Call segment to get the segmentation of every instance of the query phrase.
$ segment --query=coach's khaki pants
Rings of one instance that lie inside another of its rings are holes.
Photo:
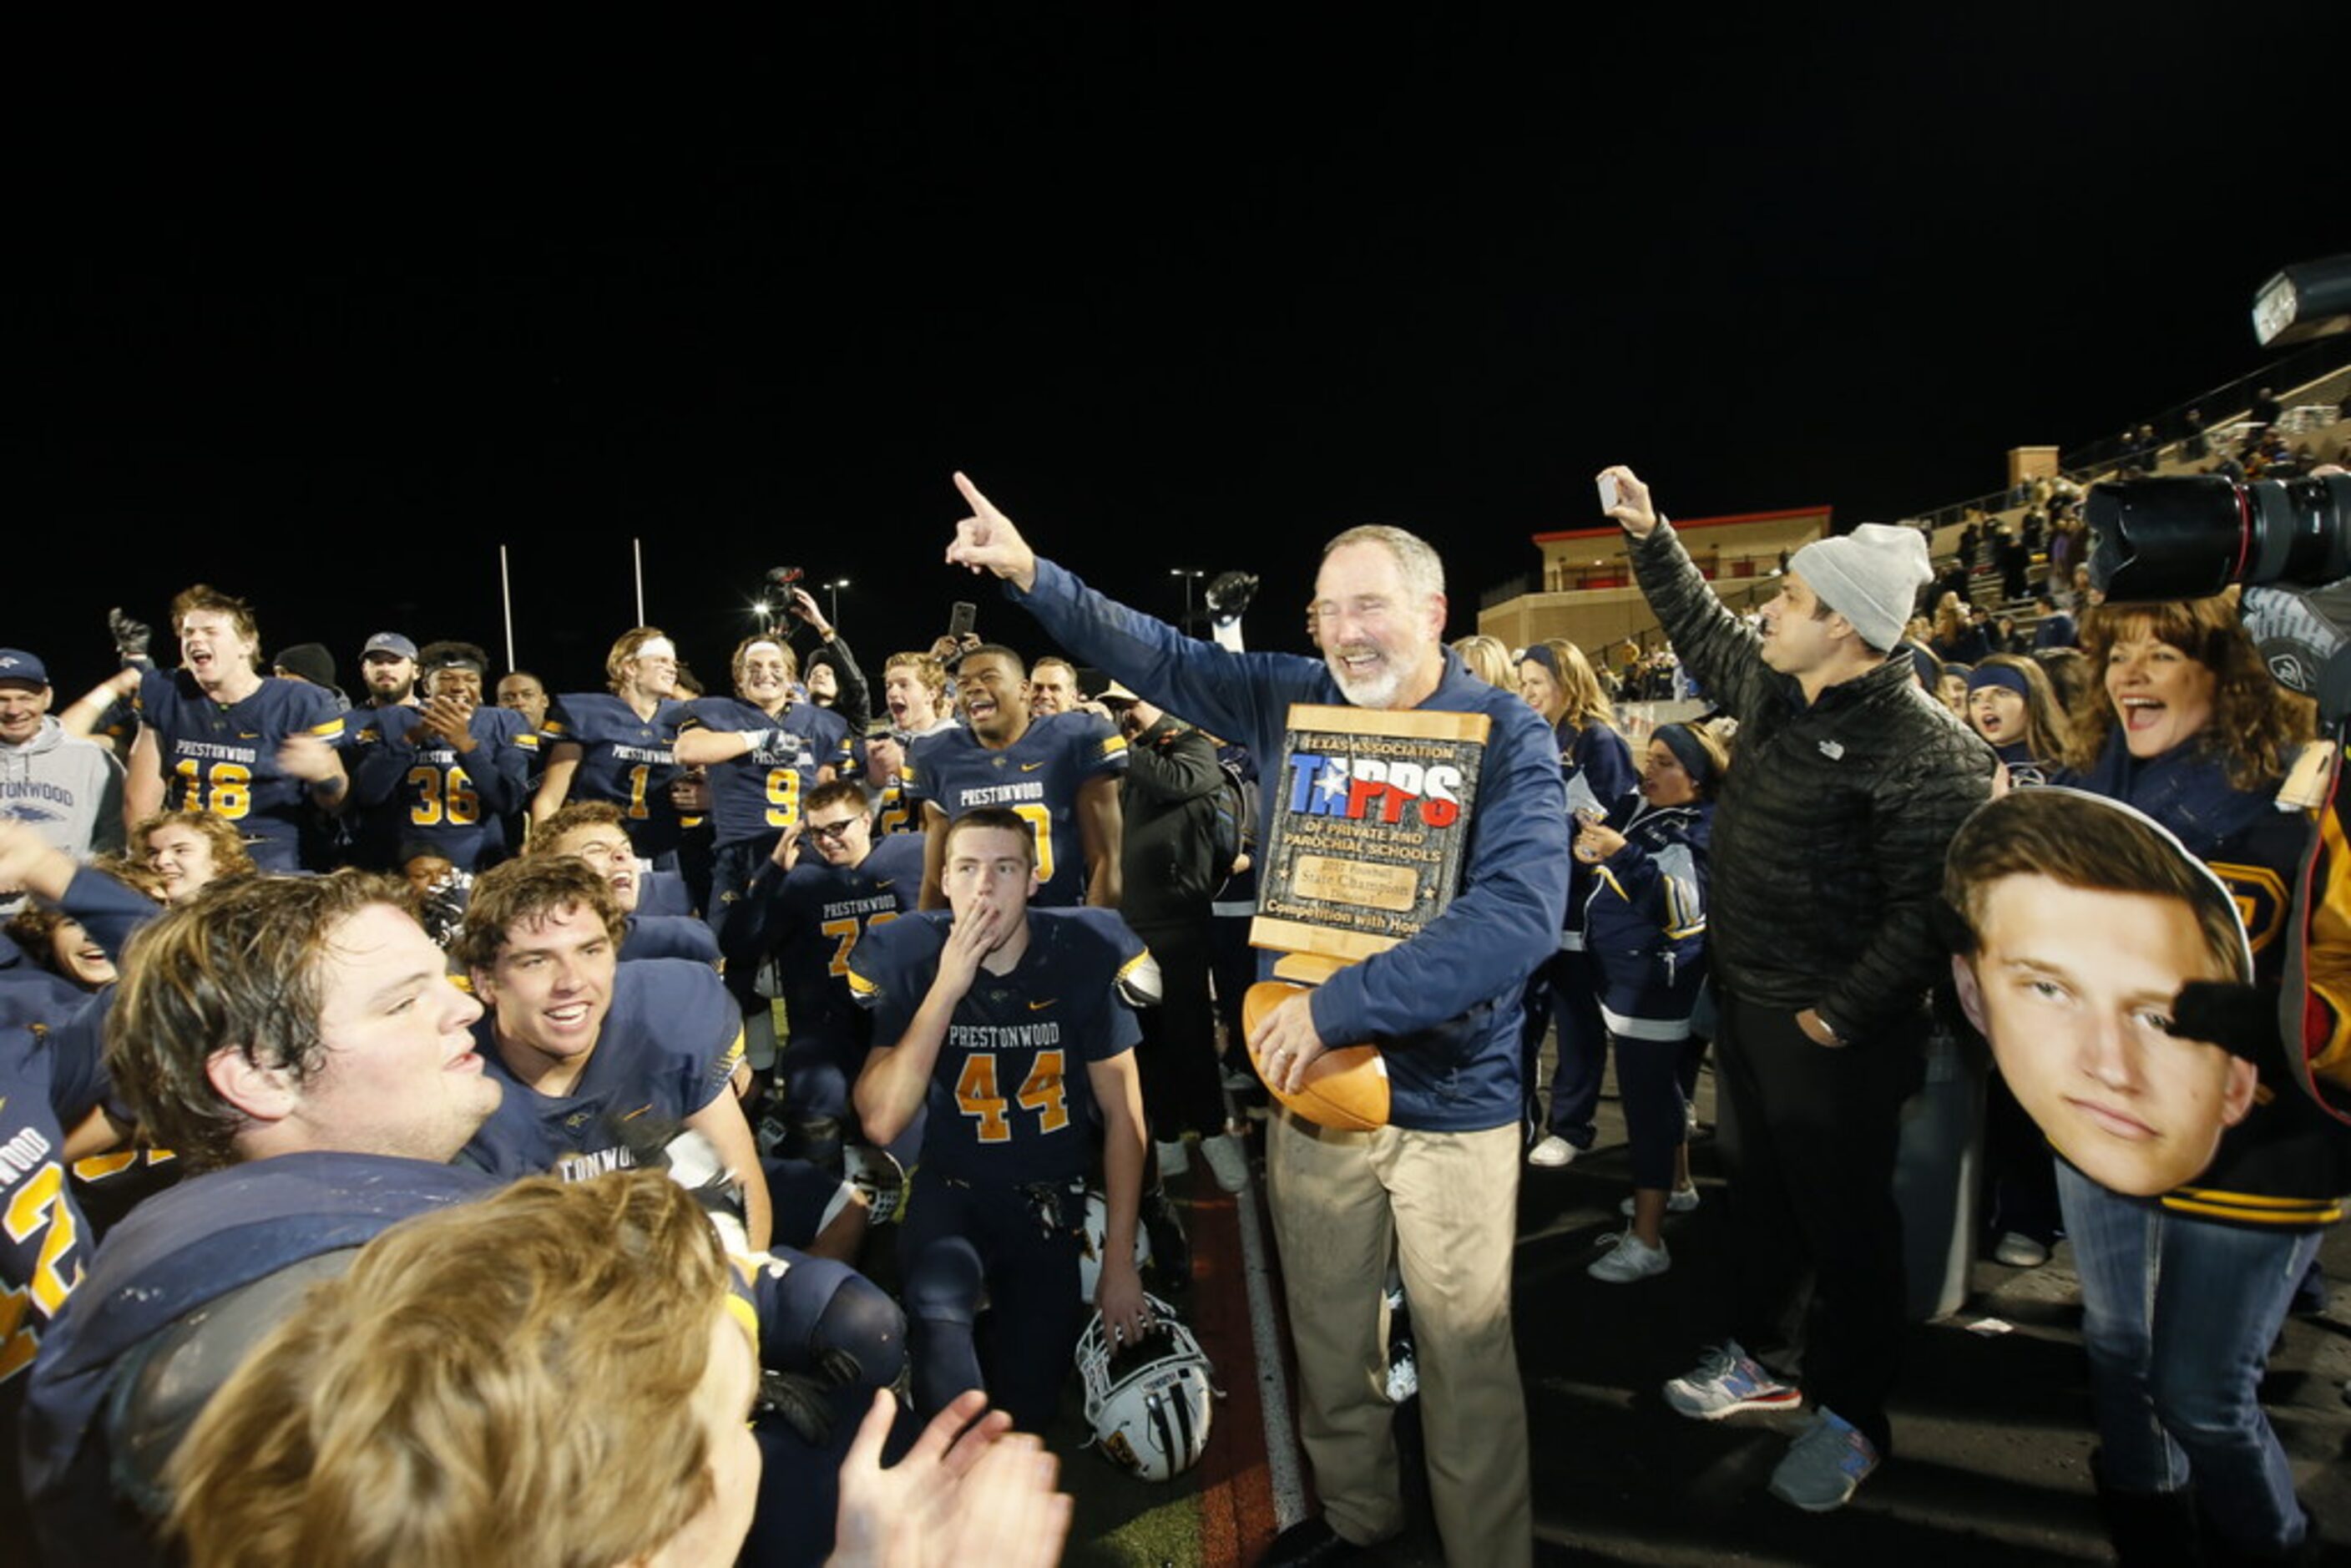
[[[1386,1129],[1366,1134],[1333,1133],[1277,1109],[1267,1153],[1270,1197],[1301,1385],[1301,1435],[1328,1522],[1346,1540],[1367,1544],[1396,1532],[1404,1522],[1391,1410],[1383,1395],[1387,1363],[1382,1290],[1393,1239],[1401,1266],[1415,1336],[1430,1486],[1447,1563],[1469,1568],[1505,1568],[1531,1562],[1531,1519],[1525,1410],[1512,1340],[1510,1297],[1521,1134],[1515,1124],[1464,1134]]]

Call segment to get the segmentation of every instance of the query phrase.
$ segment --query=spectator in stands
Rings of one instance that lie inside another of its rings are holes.
[[[2263,386],[2258,390],[2251,404],[2250,418],[2262,426],[2274,425],[2283,415],[2283,406],[2271,387]]]
[[[2082,528],[2078,521],[2072,519],[2058,519],[2050,528],[2046,550],[2045,586],[2050,592],[2063,591],[2070,582],[2072,566],[2081,549]]]
[[[2072,725],[2042,668],[2028,658],[1999,653],[1984,662],[1969,674],[1966,719],[2000,758],[2009,788],[2074,783],[2075,775],[2064,763],[2073,745]]]
[[[2013,530],[2002,528],[1998,535],[1997,563],[2001,578],[2001,599],[2011,602],[2023,600],[2029,592],[2028,578],[2031,561],[2031,551],[2020,535]]]
[[[2032,649],[2074,647],[2078,642],[2078,630],[2074,618],[2059,606],[2053,594],[2045,590],[2035,596],[2034,603],[2039,619],[2032,640]]]
[[[1972,663],[1991,653],[1986,636],[1970,615],[1969,607],[1959,594],[1946,592],[1938,601],[1934,620],[1935,630],[1929,646],[1938,659],[1946,663],[1958,662]]]
[[[2200,408],[2190,407],[2183,418],[2187,434],[2182,444],[2181,456],[2184,461],[2193,464],[2206,461],[2210,454],[2210,446]]]

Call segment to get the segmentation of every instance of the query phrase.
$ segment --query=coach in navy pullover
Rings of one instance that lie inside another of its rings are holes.
[[[1445,609],[1441,566],[1425,543],[1397,529],[1351,529],[1326,548],[1313,610],[1326,659],[1229,652],[1106,600],[1031,550],[1007,517],[959,477],[976,515],[960,524],[949,561],[998,574],[1072,658],[1099,666],[1148,700],[1266,758],[1261,811],[1280,809],[1287,714],[1294,703],[1487,714],[1492,721],[1478,781],[1462,889],[1444,913],[1412,939],[1346,968],[1261,1021],[1251,1039],[1268,1073],[1291,1082],[1325,1047],[1365,1041],[1380,1046],[1393,1084],[1392,1124],[1368,1134],[1332,1133],[1285,1113],[1271,1125],[1268,1155],[1302,1391],[1301,1430],[1324,1512],[1285,1531],[1265,1562],[1286,1563],[1393,1536],[1404,1524],[1387,1407],[1362,1372],[1378,1359],[1379,1304],[1392,1228],[1426,1364],[1447,1369],[1422,1396],[1433,1502],[1448,1560],[1508,1567],[1531,1560],[1524,1408],[1510,1334],[1509,1279],[1520,1157],[1521,995],[1527,975],[1557,946],[1569,869],[1564,790],[1553,737],[1522,700],[1475,678],[1441,643]]]

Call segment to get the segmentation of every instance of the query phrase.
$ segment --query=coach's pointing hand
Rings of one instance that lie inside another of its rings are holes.
[[[984,570],[1028,592],[1034,587],[1037,558],[1010,520],[995,507],[963,473],[957,471],[953,479],[974,513],[957,523],[956,537],[945,554],[949,564],[966,566],[976,572]]]

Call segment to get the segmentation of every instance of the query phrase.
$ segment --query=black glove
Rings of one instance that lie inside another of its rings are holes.
[[[1220,574],[1211,581],[1205,591],[1205,601],[1215,616],[1221,620],[1238,619],[1244,613],[1259,585],[1257,575],[1231,570]]]
[[[108,612],[108,623],[119,655],[126,664],[142,664],[148,662],[152,635],[152,628],[145,623],[128,617],[119,606]]]
[[[2174,1002],[2173,1017],[2167,1031],[2176,1038],[2212,1043],[2256,1065],[2277,1053],[2280,1042],[2278,1009],[2279,998],[2277,988],[2214,981],[2190,981],[2184,985]]]
[[[780,1417],[804,1442],[820,1448],[829,1442],[834,1417],[829,1396],[833,1388],[824,1377],[763,1369],[756,1413]]]

